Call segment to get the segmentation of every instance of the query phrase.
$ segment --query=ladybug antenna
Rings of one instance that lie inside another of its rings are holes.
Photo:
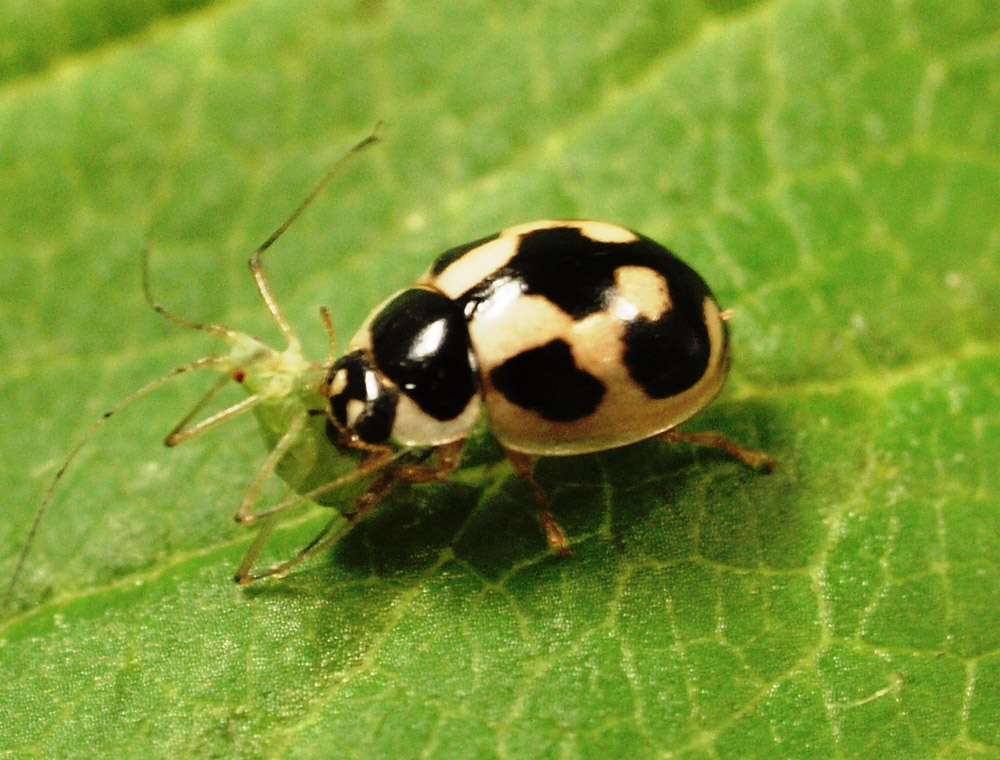
[[[329,350],[325,366],[330,368],[336,360],[336,339],[335,328],[329,310],[326,306],[320,306],[320,315],[328,336]]]

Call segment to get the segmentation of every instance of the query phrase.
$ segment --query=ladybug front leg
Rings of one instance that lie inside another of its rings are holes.
[[[444,480],[459,464],[465,441],[463,439],[434,447],[424,456],[433,455],[436,464],[430,466],[421,464],[405,463],[396,465],[388,469],[372,482],[355,502],[355,511],[345,516],[355,524],[372,512],[379,502],[398,486],[404,484],[418,484]]]
[[[539,482],[535,479],[533,471],[533,462],[530,455],[509,449],[505,449],[506,454],[513,466],[515,473],[529,484],[532,488],[535,496],[538,518],[546,536],[548,546],[563,555],[571,554],[567,537],[550,511],[550,502],[547,494]]]

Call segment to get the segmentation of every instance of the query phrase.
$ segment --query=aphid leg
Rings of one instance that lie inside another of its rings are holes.
[[[156,313],[180,326],[208,333],[231,343],[240,336],[236,331],[222,325],[210,323],[203,323],[191,321],[177,315],[167,309],[154,298],[151,285],[149,261],[150,257],[150,247],[148,237],[144,242],[141,252],[141,280],[144,297],[148,304]]]
[[[251,545],[245,553],[234,576],[234,581],[243,586],[257,577],[251,577],[250,571],[255,560],[267,542],[280,517],[280,514],[272,514],[264,520],[257,532]]]
[[[250,548],[245,555],[234,579],[239,585],[247,585],[255,581],[270,577],[282,577],[292,568],[338,540],[348,533],[354,524],[345,520],[338,514],[331,518],[317,536],[291,559],[256,573],[250,571],[252,566],[265,543],[276,521],[277,516],[273,515],[265,522]],[[335,531],[339,525],[340,529]]]
[[[188,413],[184,417],[168,434],[164,440],[164,444],[169,447],[175,446],[197,437],[205,432],[238,416],[258,405],[263,400],[261,396],[254,394],[194,424],[189,426],[191,421],[211,400],[219,390],[230,382],[231,378],[227,373],[219,377],[216,381]]]
[[[731,456],[752,468],[766,472],[771,472],[776,464],[775,460],[763,452],[732,442],[718,432],[696,432],[686,433],[671,429],[659,435],[659,439],[669,443],[685,443],[721,449]]]
[[[300,343],[283,314],[267,282],[262,266],[261,259],[264,252],[271,247],[311,204],[333,177],[357,154],[378,140],[377,132],[382,123],[379,122],[370,134],[347,151],[324,175],[299,205],[271,235],[254,251],[249,261],[249,265],[258,290],[267,307],[282,333],[286,337],[290,348],[298,349]]]
[[[252,567],[265,543],[274,523],[274,519],[281,513],[310,501],[321,495],[379,472],[407,453],[406,451],[394,452],[390,449],[378,449],[370,453],[353,471],[304,493],[289,498],[274,506],[259,512],[252,512],[252,504],[247,513],[248,522],[265,521],[260,533],[242,560],[235,577],[236,582],[243,585],[268,577],[284,575],[287,571],[313,554],[334,543],[350,530],[356,520],[352,514],[345,523],[345,517],[338,512],[311,542],[290,559],[259,572],[251,572]],[[263,480],[269,473],[262,467],[257,477]],[[334,532],[339,524],[342,530]]]
[[[424,483],[445,478],[458,464],[464,440],[436,447],[432,450],[437,466],[427,466],[408,464],[390,466],[409,451],[385,452],[380,450],[361,462],[355,471],[319,488],[256,515],[256,519],[267,518],[258,537],[251,546],[238,569],[236,581],[242,585],[268,577],[282,577],[292,568],[317,553],[336,543],[358,523],[371,513],[380,501],[397,486],[403,483]],[[335,515],[311,541],[290,559],[254,574],[251,569],[271,530],[277,513],[346,483],[373,474],[383,469],[382,474],[366,488],[355,504],[356,510],[347,516]]]
[[[245,525],[252,525],[256,523],[263,517],[269,517],[278,514],[271,509],[266,513],[259,513],[255,514],[254,510],[259,500],[261,492],[267,481],[275,472],[282,459],[296,441],[304,428],[309,415],[306,411],[292,419],[287,429],[278,441],[258,470],[253,480],[245,493],[235,517],[236,522]],[[271,532],[266,525],[261,528],[261,533]]]
[[[515,473],[529,484],[534,492],[537,508],[538,519],[545,533],[548,546],[563,555],[571,554],[567,537],[550,511],[550,504],[548,496],[544,489],[534,476],[532,459],[530,455],[520,452],[504,449],[513,466]]]
[[[3,599],[0,603],[0,611],[6,611],[12,599],[14,590],[23,572],[28,555],[37,535],[42,520],[48,508],[56,488],[71,465],[84,447],[88,444],[111,417],[123,409],[175,377],[193,370],[216,367],[220,360],[214,356],[206,356],[176,368],[143,386],[122,399],[95,421],[70,452],[47,487],[36,511],[23,546],[16,562],[14,571],[4,593]]]
[[[320,496],[355,481],[372,475],[382,470],[407,453],[406,451],[394,452],[390,449],[376,449],[366,458],[361,461],[355,469],[344,475],[301,494],[292,496],[276,505],[261,511],[251,511],[246,524],[252,524],[264,519],[314,500]]]

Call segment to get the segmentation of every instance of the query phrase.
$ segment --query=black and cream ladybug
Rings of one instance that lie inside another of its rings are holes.
[[[679,433],[674,429],[709,403],[718,394],[729,368],[726,318],[702,277],[663,246],[623,227],[599,221],[545,221],[516,226],[442,253],[423,276],[376,307],[352,339],[346,354],[331,365],[320,393],[329,399],[330,439],[340,448],[364,450],[374,463],[400,449],[433,452],[435,465],[389,464],[359,500],[355,519],[361,519],[395,484],[443,478],[458,462],[464,442],[483,413],[518,474],[533,486],[549,546],[567,553],[568,541],[548,510],[546,495],[532,475],[532,457],[573,455],[610,449],[653,437],[719,447],[753,467],[770,469],[774,462],[762,453],[735,444],[716,433]]]

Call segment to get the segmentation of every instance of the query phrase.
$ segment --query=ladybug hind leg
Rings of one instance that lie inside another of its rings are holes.
[[[718,432],[696,432],[686,433],[671,429],[656,437],[670,444],[685,443],[720,449],[735,459],[742,462],[753,469],[765,472],[771,472],[776,465],[776,461],[765,453],[731,441]]]

